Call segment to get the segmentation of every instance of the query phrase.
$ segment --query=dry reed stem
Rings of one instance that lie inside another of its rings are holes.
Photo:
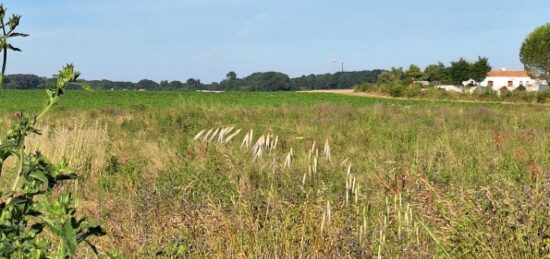
[[[326,139],[323,152],[323,155],[325,155],[325,159],[328,161],[331,161],[331,151],[329,143],[329,141],[330,140]]]

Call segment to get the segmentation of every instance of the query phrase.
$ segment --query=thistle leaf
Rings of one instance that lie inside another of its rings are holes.
[[[30,35],[28,34],[16,32],[13,32],[11,33],[7,36],[12,37],[27,37]]]
[[[22,50],[18,48],[13,46],[14,45],[8,44],[8,48],[14,51],[21,52]]]

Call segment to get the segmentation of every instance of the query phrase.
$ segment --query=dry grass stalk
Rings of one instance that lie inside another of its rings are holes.
[[[278,141],[278,137],[275,136],[270,132],[266,134],[261,136],[260,137],[256,142],[252,148],[252,153],[253,161],[255,161],[259,159],[266,151],[270,151],[270,152],[275,149],[276,144]],[[246,141],[251,143],[250,135],[249,134],[249,139]],[[248,143],[245,143],[245,147],[246,145]]]
[[[225,139],[222,142],[222,144],[226,144],[228,143],[241,132],[241,129],[238,129],[238,130],[234,132],[234,133],[230,135]],[[229,132],[228,133],[229,135]]]
[[[271,151],[274,151],[275,150],[279,140],[279,137],[277,136],[276,135],[275,139],[272,144],[270,148]]]
[[[217,128],[214,132],[210,137],[208,140],[208,142],[211,142],[220,131],[220,128]]]
[[[241,148],[244,147],[248,149],[252,145],[253,137],[253,129],[251,129],[245,136],[241,144]]]
[[[341,163],[340,166],[343,167],[344,167],[344,165],[348,163],[349,158],[345,158]]]
[[[201,130],[198,134],[197,133],[193,139],[193,141],[195,141],[199,139],[206,131],[204,128],[203,130]]]
[[[351,173],[351,162],[348,166],[346,173],[345,192],[345,205],[348,206],[350,198],[353,197],[354,201],[354,203],[358,203],[359,191],[359,186],[356,181],[356,179]]]
[[[211,130],[208,130],[206,134],[204,136],[202,140],[204,142],[206,142],[208,139],[210,135],[214,129],[209,129]]]
[[[328,218],[328,225],[332,224],[331,223],[331,217],[332,213],[331,210],[330,201],[327,201],[327,206],[326,211]]]
[[[316,150],[314,160],[313,158],[312,173],[313,175],[317,175],[318,169],[318,150]]]
[[[314,150],[315,152],[316,142],[317,141],[313,141],[313,143],[309,151],[308,158],[309,159],[311,159],[311,155],[312,157]]]
[[[264,150],[266,145],[266,136],[262,135],[257,141],[255,145],[254,145],[252,149],[252,153],[253,161],[255,161],[262,156]]]
[[[365,213],[365,209],[363,209],[362,218],[363,219],[362,223],[360,227],[360,243],[361,243],[363,239],[363,234],[364,236],[367,232],[367,219]]]
[[[329,141],[330,140],[326,139],[323,152],[323,155],[325,155],[325,159],[328,161],[331,161],[331,151],[329,143]]]
[[[224,136],[228,128],[222,128],[219,132],[217,139],[218,144],[219,143],[222,143]]]
[[[293,154],[293,149],[291,148],[285,159],[285,161],[283,165],[283,168],[289,168],[291,167]]]
[[[107,148],[109,141],[107,130],[99,127],[89,128],[75,127],[71,129],[66,128],[55,130],[47,126],[43,128],[41,135],[31,135],[27,138],[29,145],[25,148],[31,152],[38,150],[54,161],[59,161],[65,158],[71,167],[76,170],[83,173],[87,173],[87,169],[91,175],[100,175],[106,166],[107,156]]]
[[[235,127],[227,127],[225,128],[224,128],[219,132],[218,137],[218,143],[223,143],[224,141],[225,136],[231,132],[234,128]]]
[[[217,142],[221,144],[226,144],[237,135],[241,132],[241,129],[238,130],[232,133],[232,131],[236,128],[233,126],[229,127],[221,128],[213,128],[208,130],[204,129],[202,130],[194,136],[193,141],[197,141],[200,140],[203,142],[211,143],[214,139],[217,139]]]

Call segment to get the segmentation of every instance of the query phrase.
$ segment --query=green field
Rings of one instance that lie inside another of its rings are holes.
[[[77,190],[81,214],[100,220],[108,235],[95,239],[101,252],[117,249],[130,258],[159,257],[348,257],[421,258],[431,257],[472,258],[542,258],[550,256],[550,106],[519,104],[513,105],[382,99],[326,94],[298,93],[218,93],[158,92],[102,92],[68,91],[52,114],[41,123],[42,135],[27,139],[27,149],[38,149],[54,160],[66,157],[81,177],[76,184],[66,187]],[[42,91],[4,91],[0,99],[0,112],[3,116],[2,129],[10,123],[11,113],[16,111],[35,112],[45,103]],[[222,137],[204,137],[207,130],[236,127]],[[252,145],[269,136],[265,144],[257,144],[263,155],[254,158]],[[249,147],[240,145],[250,129],[254,133]],[[220,143],[239,128],[241,132],[227,143]],[[203,130],[199,140],[192,139]]]
[[[320,93],[278,92],[266,92],[262,93],[244,92],[208,93],[165,91],[150,91],[146,92],[128,91],[70,91],[60,102],[58,110],[68,109],[89,110],[106,107],[128,109],[157,108],[176,108],[188,105],[198,105],[202,107],[230,106],[235,107],[278,107],[291,105],[306,106],[313,106],[324,103],[338,105],[366,106],[377,105],[436,105],[463,106],[469,104],[460,104],[447,100],[414,100],[392,99],[348,96]],[[46,101],[44,92],[36,90],[8,90],[1,94],[0,108],[5,111],[15,111],[26,110],[35,111],[43,108]]]

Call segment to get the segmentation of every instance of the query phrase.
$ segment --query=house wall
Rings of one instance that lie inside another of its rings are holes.
[[[529,77],[487,77],[482,83],[481,81],[481,86],[485,87],[489,87],[489,81],[493,81],[493,85],[492,89],[494,90],[498,90],[502,88],[502,87],[506,87],[510,90],[514,90],[522,84],[526,87],[533,85],[536,85],[536,81],[532,79]],[[512,87],[508,87],[508,82],[512,80]]]
[[[462,87],[460,87],[452,85],[439,85],[437,86],[436,87],[436,88],[441,89],[443,89],[449,92],[449,91],[454,92],[461,92],[459,93],[463,92],[463,91]]]

